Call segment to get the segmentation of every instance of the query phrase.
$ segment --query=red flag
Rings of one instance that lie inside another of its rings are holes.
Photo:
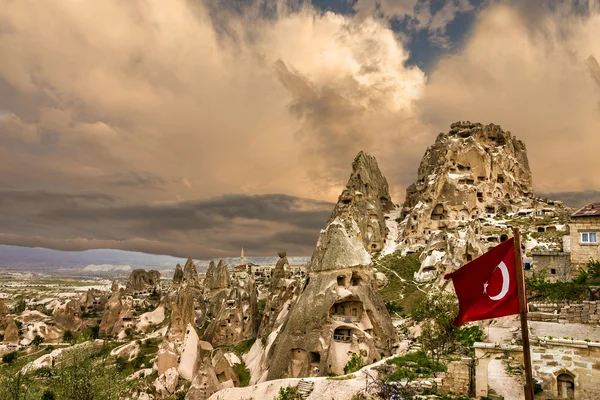
[[[459,313],[453,324],[459,326],[466,322],[494,318],[520,313],[519,304],[516,267],[515,260],[514,237],[503,242],[478,258],[465,265],[456,271],[446,275],[444,279],[452,279],[459,302]]]

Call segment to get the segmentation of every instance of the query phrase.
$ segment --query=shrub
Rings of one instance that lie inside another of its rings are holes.
[[[278,396],[273,400],[299,400],[300,396],[298,392],[297,387],[293,386],[289,386],[285,387],[281,387],[278,393]]]
[[[35,346],[39,346],[44,340],[41,336],[37,335],[36,335],[32,341],[31,344],[33,344]]]
[[[13,351],[2,356],[2,361],[5,363],[10,364],[17,359],[17,352],[15,351]]]
[[[387,377],[387,381],[389,382],[405,380],[414,380],[418,378],[425,378],[433,376],[438,372],[442,372],[447,370],[446,366],[439,362],[435,362],[426,356],[424,352],[420,351],[414,353],[410,353],[403,356],[395,357],[386,361],[386,364],[395,366],[395,370]]]
[[[66,330],[63,335],[63,341],[66,342],[70,342],[74,340],[74,336],[72,331],[68,330]]]
[[[41,400],[55,400],[56,398],[56,397],[53,391],[47,389],[43,392]]]
[[[350,359],[344,367],[344,373],[346,374],[354,372],[360,370],[364,365],[363,358],[361,354],[359,354],[352,352],[351,355]]]

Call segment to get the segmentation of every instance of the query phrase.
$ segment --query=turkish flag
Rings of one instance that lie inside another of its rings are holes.
[[[520,313],[515,259],[514,238],[511,238],[496,246],[483,255],[465,265],[456,271],[446,275],[444,279],[452,279],[459,302],[459,313],[453,324],[459,326],[466,322],[495,318]]]

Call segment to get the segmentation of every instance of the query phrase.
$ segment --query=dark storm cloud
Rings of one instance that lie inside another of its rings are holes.
[[[108,243],[120,249],[146,251],[160,243],[159,248],[167,249],[166,254],[190,256],[182,251],[194,252],[193,257],[211,257],[224,254],[234,254],[243,246],[259,254],[267,254],[282,246],[294,251],[302,251],[307,255],[315,244],[319,229],[323,227],[331,212],[333,204],[280,194],[264,195],[228,195],[196,201],[189,201],[149,204],[118,204],[114,198],[100,194],[91,193],[75,195],[42,191],[0,190],[0,225],[9,236],[4,236],[5,243],[19,245],[38,245],[43,242],[50,247],[66,250],[77,250],[89,246],[100,248]],[[78,238],[60,245],[54,240],[26,237],[28,232],[37,232],[44,236],[52,236],[65,239]],[[213,248],[213,253],[207,249],[198,251],[196,243]]]
[[[145,186],[160,187],[166,185],[167,181],[159,176],[151,173],[145,172],[131,172],[127,173],[119,172],[107,177],[108,182],[116,186],[133,187],[141,186]]]
[[[569,192],[539,193],[536,196],[554,200],[558,200],[569,206],[576,207],[583,207],[583,206],[591,203],[600,201],[600,191],[596,190],[583,190],[585,191]]]

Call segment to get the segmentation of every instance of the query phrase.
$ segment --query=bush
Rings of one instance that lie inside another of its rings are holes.
[[[15,314],[19,314],[23,312],[26,308],[26,303],[24,299],[19,299],[15,304],[13,307],[13,311],[11,311]]]
[[[33,344],[35,346],[39,346],[44,340],[41,336],[37,335],[36,335],[32,341],[31,344]]]
[[[245,363],[241,362],[242,363],[234,364],[233,369],[238,376],[240,381],[240,385],[241,387],[245,387],[249,385],[250,379],[250,372]]]
[[[41,400],[55,400],[56,398],[54,392],[51,392],[53,391],[46,389],[43,393]]]
[[[74,336],[72,331],[68,330],[66,330],[63,335],[63,338],[62,338],[64,342],[70,342],[74,340]]]
[[[364,367],[364,364],[362,354],[358,354],[353,352],[352,351],[350,359],[344,367],[344,373],[347,374],[357,371]]]
[[[447,370],[446,366],[439,362],[435,362],[428,358],[423,351],[412,353],[410,353],[403,356],[395,357],[386,361],[386,364],[395,366],[395,371],[386,378],[388,382],[407,380],[414,380],[418,378],[427,378],[435,375],[439,372],[443,372]]]
[[[289,386],[285,387],[281,387],[279,391],[278,396],[273,400],[299,400],[300,396],[298,392],[297,387],[292,386]]]
[[[17,352],[15,351],[13,351],[2,356],[2,362],[5,363],[10,364],[17,359]]]

